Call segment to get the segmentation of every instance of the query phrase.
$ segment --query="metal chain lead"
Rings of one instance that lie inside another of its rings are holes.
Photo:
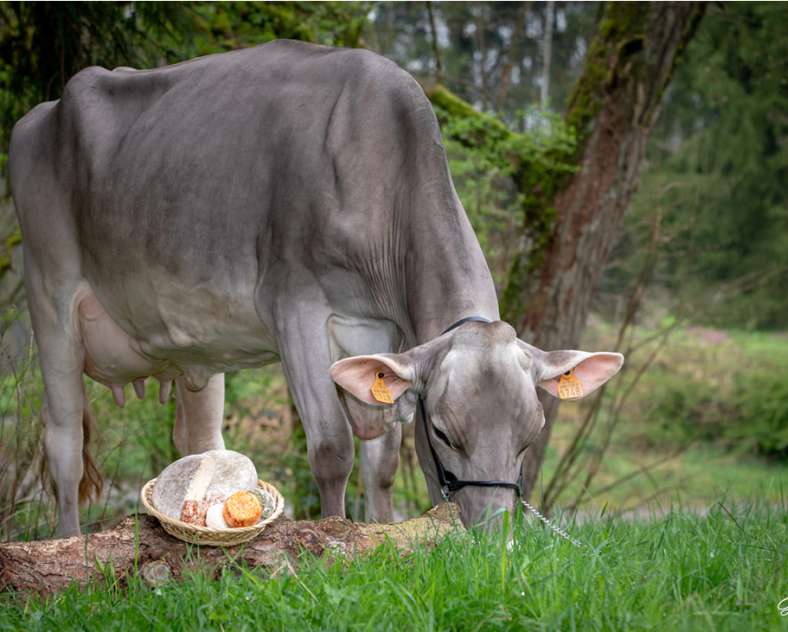
[[[555,533],[569,542],[578,548],[583,548],[585,545],[571,536],[563,529],[555,525],[538,510],[525,500],[522,497],[520,500],[524,507],[535,515],[550,529]]]

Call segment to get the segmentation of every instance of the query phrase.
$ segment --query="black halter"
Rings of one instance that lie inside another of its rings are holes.
[[[445,501],[449,501],[452,494],[467,486],[484,487],[498,487],[512,489],[518,497],[522,497],[521,485],[522,477],[522,468],[517,482],[510,482],[498,480],[460,480],[450,471],[444,468],[434,448],[430,434],[430,428],[423,397],[419,395],[419,407],[429,448],[436,467],[438,480],[441,487],[441,494]],[[478,316],[468,316],[457,321],[443,331],[441,335],[449,332],[467,322],[476,322],[491,323],[488,319]]]

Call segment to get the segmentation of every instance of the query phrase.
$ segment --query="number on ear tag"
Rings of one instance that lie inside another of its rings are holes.
[[[383,372],[377,372],[375,381],[373,383],[370,390],[373,397],[378,402],[386,404],[393,404],[394,402],[392,395],[390,391],[383,380]]]
[[[575,399],[583,397],[583,387],[581,382],[574,374],[572,370],[570,370],[560,376],[557,387],[558,395],[560,399]]]

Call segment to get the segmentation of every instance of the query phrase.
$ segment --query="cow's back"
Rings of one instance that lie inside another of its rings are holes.
[[[363,198],[374,169],[374,153],[393,153],[376,142],[376,136],[395,136],[398,123],[386,115],[384,90],[389,73],[396,84],[408,77],[394,65],[368,52],[311,46],[295,42],[277,42],[257,48],[208,57],[159,70],[130,72],[90,69],[75,77],[63,98],[63,113],[78,152],[73,177],[78,205],[80,240],[86,245],[116,243],[111,259],[114,269],[120,249],[130,258],[124,267],[138,269],[138,264],[157,265],[179,277],[196,272],[201,278],[259,256],[257,238],[276,227],[279,218],[290,227],[302,221],[308,234],[316,222],[323,222],[350,194]],[[64,167],[70,156],[60,157]],[[375,151],[364,152],[362,144]],[[271,242],[284,245],[282,238]]]
[[[140,331],[155,328],[163,300],[176,303],[166,309],[250,310],[251,304],[235,304],[250,299],[270,263],[298,256],[328,268],[334,259],[345,261],[349,249],[363,248],[392,225],[393,200],[401,195],[403,165],[416,163],[415,143],[440,153],[440,139],[429,105],[415,81],[393,63],[366,51],[336,49],[280,40],[257,48],[211,56],[151,71],[85,69],[69,82],[62,98],[37,123],[41,145],[51,147],[48,169],[56,180],[57,194],[69,199],[65,233],[73,237],[81,272],[119,323]]]

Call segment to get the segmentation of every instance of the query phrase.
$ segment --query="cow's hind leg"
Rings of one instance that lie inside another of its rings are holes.
[[[49,395],[45,393],[41,411],[41,415],[44,427],[44,443],[47,459],[47,472],[53,484],[59,511],[59,519],[57,533],[61,538],[80,534],[79,523],[78,504],[92,496],[99,497],[102,489],[102,478],[88,450],[88,445],[93,426],[92,412],[82,383],[82,405],[81,412],[77,409],[66,410],[62,404],[52,403]]]
[[[176,417],[173,438],[176,448],[182,456],[199,453],[215,449],[224,449],[224,442],[222,436],[222,429],[224,410],[224,373],[212,376],[205,387],[199,391],[187,390],[185,378],[176,378]]]
[[[64,292],[54,297],[44,290],[44,284],[28,269],[27,276],[28,301],[37,344],[45,391],[42,412],[44,424],[44,440],[48,470],[55,486],[59,511],[57,534],[62,537],[79,534],[78,502],[84,499],[93,491],[100,493],[101,481],[86,449],[90,420],[90,413],[85,395],[83,382],[84,352],[74,321],[73,309],[76,292]]]

